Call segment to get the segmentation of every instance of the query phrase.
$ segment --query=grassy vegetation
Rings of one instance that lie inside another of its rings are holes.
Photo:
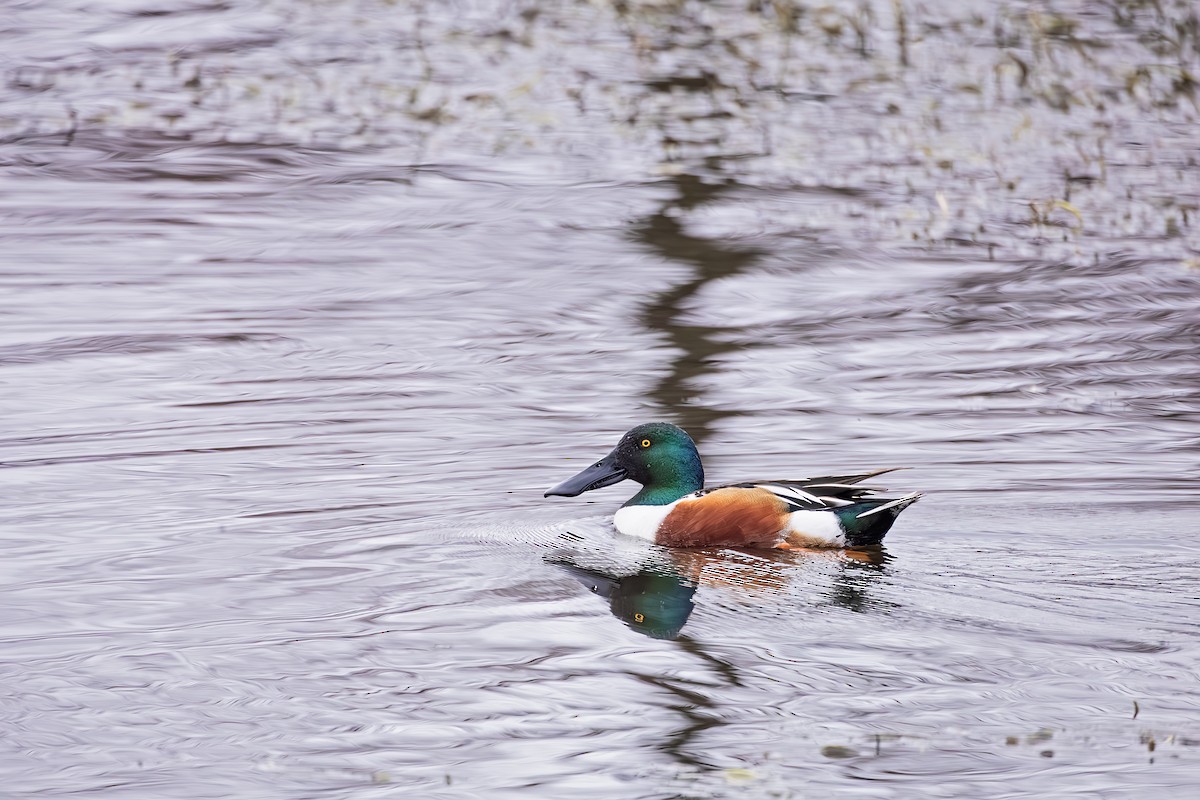
[[[1200,248],[1199,136],[1200,24],[1195,4],[1181,0],[1106,3],[874,0],[803,2],[796,0],[580,0],[555,4],[528,0],[473,6],[388,0],[277,0],[206,8],[180,1],[173,12],[145,16],[118,8],[85,21],[48,8],[19,11],[5,86],[0,94],[0,129],[8,159],[22,159],[14,145],[51,140],[154,159],[184,142],[359,152],[385,150],[388,163],[469,162],[518,173],[521,159],[551,160],[555,170],[578,177],[637,181],[683,173],[744,184],[748,191],[834,191],[838,200],[795,219],[801,235],[870,242],[886,248],[976,248],[983,257],[1088,260],[1119,251],[1194,264]]]

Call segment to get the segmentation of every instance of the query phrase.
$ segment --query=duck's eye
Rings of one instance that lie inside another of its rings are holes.
[[[642,448],[646,448],[650,447],[651,443],[652,442],[648,439],[643,439],[640,444]]]

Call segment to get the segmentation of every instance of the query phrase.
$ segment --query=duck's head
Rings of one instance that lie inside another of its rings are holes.
[[[545,492],[546,497],[554,495],[572,497],[587,491],[612,485],[628,478],[642,485],[643,489],[625,505],[654,505],[667,504],[703,487],[703,471],[699,455],[692,439],[683,429],[668,423],[648,423],[636,427],[627,432],[609,454],[588,468]]]

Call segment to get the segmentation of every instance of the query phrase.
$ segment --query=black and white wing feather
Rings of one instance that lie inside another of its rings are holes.
[[[859,485],[863,481],[893,471],[892,468],[856,475],[826,476],[799,480],[757,481],[744,482],[727,485],[740,488],[761,488],[770,491],[788,504],[791,510],[828,510],[853,504],[883,490]]]

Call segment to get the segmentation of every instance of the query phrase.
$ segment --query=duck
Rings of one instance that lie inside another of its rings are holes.
[[[686,431],[671,423],[655,422],[638,425],[625,433],[610,453],[582,471],[547,490],[543,496],[573,497],[631,479],[643,488],[619,508],[612,519],[618,533],[674,548],[726,547],[792,549],[823,548],[866,548],[879,546],[900,513],[923,496],[918,492],[898,497],[875,496],[879,490],[860,485],[864,481],[895,470],[885,469],[859,474],[830,476],[793,480],[753,481],[705,487],[703,466],[696,445]]]

